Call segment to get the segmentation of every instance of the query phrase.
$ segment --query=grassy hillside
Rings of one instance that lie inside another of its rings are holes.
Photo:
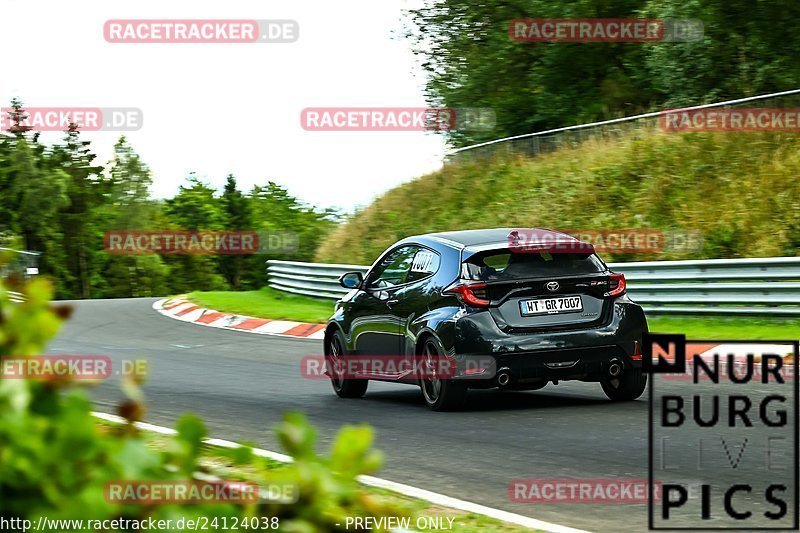
[[[619,255],[603,254],[609,260],[654,260],[798,255],[800,237],[800,136],[786,133],[702,133],[680,134],[646,130],[612,140],[595,140],[535,158],[520,158],[451,165],[391,190],[337,229],[317,250],[316,261],[370,264],[381,251],[399,238],[423,232],[489,227],[549,227],[559,229],[624,229],[701,230],[705,243],[701,251]]]

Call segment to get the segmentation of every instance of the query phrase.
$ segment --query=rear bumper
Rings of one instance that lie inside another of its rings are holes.
[[[611,366],[615,362],[623,366],[623,369],[637,368],[641,366],[640,362],[630,360],[622,348],[615,345],[578,349],[556,350],[544,352],[499,356],[495,358],[499,375],[505,371],[510,375],[510,386],[519,387],[551,381],[568,380],[598,381],[608,376]]]
[[[608,368],[613,360],[618,359],[625,369],[641,368],[641,360],[630,358],[635,352],[635,342],[641,343],[643,334],[647,329],[646,318],[641,307],[626,298],[621,298],[614,302],[613,312],[608,323],[587,329],[533,332],[529,333],[507,333],[499,329],[489,312],[477,312],[462,316],[456,321],[453,344],[456,357],[466,355],[489,355],[495,359],[498,372],[505,368],[511,374],[511,382],[520,384],[555,380],[578,379],[596,381],[608,375]]]

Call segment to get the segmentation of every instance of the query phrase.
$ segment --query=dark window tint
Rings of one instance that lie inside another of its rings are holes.
[[[413,246],[405,246],[397,249],[386,255],[370,274],[368,284],[369,288],[378,289],[388,288],[406,282],[415,256],[420,248]]]
[[[498,281],[518,279],[563,276],[592,274],[604,271],[604,265],[596,255],[576,254],[522,253],[510,253],[505,250],[494,252],[486,253],[471,257],[463,266],[463,276],[467,279],[486,281]]]
[[[419,248],[413,259],[411,268],[408,275],[407,281],[409,282],[421,280],[437,272],[440,264],[440,257],[436,252],[423,248]]]

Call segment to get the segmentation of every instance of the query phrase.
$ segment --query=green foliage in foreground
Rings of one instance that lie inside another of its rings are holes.
[[[413,516],[409,522],[410,527],[416,525],[418,518],[423,525],[428,517],[435,519],[444,517],[453,520],[451,531],[464,532],[528,532],[533,531],[526,527],[504,522],[479,514],[447,508],[422,500],[413,498],[388,490],[371,487],[369,490],[370,500],[381,499],[397,508],[410,510]],[[274,471],[291,468],[291,464],[280,462],[270,458],[258,456],[251,462],[241,466],[242,449],[211,446],[206,444],[202,448],[201,464],[224,477],[231,477],[222,474],[233,470],[248,480],[257,479],[263,468]],[[165,448],[168,444],[162,435],[152,433],[142,433],[148,445],[157,448]],[[116,430],[116,423],[102,423],[111,430]]]
[[[201,440],[207,435],[203,424],[196,416],[186,415],[177,422],[177,436],[169,438],[164,450],[153,449],[131,423],[116,431],[103,430],[91,414],[91,405],[86,393],[69,380],[41,381],[26,379],[0,379],[0,517],[36,520],[41,516],[51,519],[193,519],[201,517],[279,517],[281,531],[310,532],[331,531],[348,516],[406,516],[406,510],[374,497],[356,482],[357,475],[375,472],[382,460],[379,454],[371,449],[373,434],[368,426],[344,427],[334,441],[328,458],[315,455],[315,432],[300,414],[288,414],[276,431],[282,446],[296,461],[275,472],[263,467],[258,473],[258,484],[290,483],[299,487],[300,500],[294,504],[263,502],[247,504],[155,505],[123,505],[107,501],[104,492],[107,482],[126,480],[193,480],[203,473],[200,466]],[[11,305],[4,282],[0,281],[0,356],[27,357],[41,353],[70,311],[48,307],[53,288],[45,279],[40,279],[14,289],[25,293],[25,303]],[[123,384],[129,399],[120,407],[120,414],[130,422],[142,417],[144,408],[136,379]],[[237,461],[241,466],[255,463],[249,449],[236,450]],[[237,480],[232,474],[227,480]]]
[[[390,244],[406,236],[436,231],[493,227],[546,227],[565,230],[627,230],[637,228],[671,231],[700,231],[705,245],[698,251],[677,250],[665,253],[603,254],[605,259],[616,261],[786,256],[797,256],[800,240],[800,135],[775,133],[701,133],[679,134],[640,130],[618,139],[587,141],[575,148],[566,148],[534,158],[498,159],[451,165],[389,191],[338,228],[319,248],[315,259],[321,262],[369,264]]]
[[[269,287],[265,287],[259,290],[242,292],[222,291],[206,292],[196,291],[188,294],[188,299],[196,304],[219,311],[234,313],[248,316],[316,323],[325,323],[333,313],[334,307],[334,301],[329,299],[320,299],[278,291]]]

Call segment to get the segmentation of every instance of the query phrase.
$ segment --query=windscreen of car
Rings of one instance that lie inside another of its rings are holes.
[[[544,252],[534,253],[512,253],[507,250],[499,250],[492,252],[476,254],[463,263],[462,275],[465,279],[485,281],[502,281],[518,279],[594,274],[605,271],[605,265],[595,254],[553,253]]]

